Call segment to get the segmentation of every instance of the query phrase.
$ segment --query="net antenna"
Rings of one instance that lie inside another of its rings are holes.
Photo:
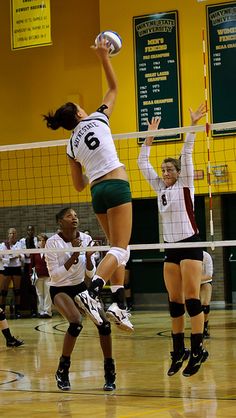
[[[210,147],[210,137],[209,132],[210,134],[209,113],[209,101],[208,97],[207,78],[206,55],[206,54],[205,32],[203,28],[202,33],[202,53],[203,57],[204,79],[204,92],[206,112],[206,119],[205,130],[207,150],[207,178],[209,198],[209,205],[210,227],[210,234],[212,242],[211,249],[214,250],[214,234],[213,211],[213,205],[211,181],[211,170]]]

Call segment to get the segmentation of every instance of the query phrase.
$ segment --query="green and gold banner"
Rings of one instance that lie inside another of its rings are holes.
[[[236,120],[236,108],[235,104],[236,96],[236,2],[229,2],[220,4],[207,6],[208,47],[209,50],[208,55],[209,59],[210,81],[211,111],[211,122],[216,123],[227,122]],[[224,131],[213,131],[213,136],[231,135],[236,133],[235,129]]]
[[[137,98],[137,113],[138,127],[140,131],[147,130],[147,119],[151,120],[152,116],[161,116],[161,128],[172,128],[181,126],[181,110],[180,87],[179,53],[178,42],[178,16],[177,11],[171,11],[156,14],[134,17],[133,22],[135,53],[136,94]],[[154,140],[172,140],[181,139],[181,134],[163,138],[159,137]],[[140,143],[144,141],[141,138]]]
[[[50,0],[11,0],[11,42],[12,50],[50,45],[52,43],[51,38],[51,27],[50,4]]]

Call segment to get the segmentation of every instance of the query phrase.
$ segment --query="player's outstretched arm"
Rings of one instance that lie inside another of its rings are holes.
[[[117,94],[118,88],[117,80],[109,55],[109,46],[105,38],[101,38],[97,43],[97,45],[92,47],[101,61],[105,74],[108,86],[108,89],[103,99],[103,103],[108,107],[103,111],[108,115],[106,116],[110,116],[112,112]]]

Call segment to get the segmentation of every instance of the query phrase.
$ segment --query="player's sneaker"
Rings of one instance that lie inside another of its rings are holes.
[[[89,295],[88,289],[84,291],[75,296],[75,302],[78,304],[79,308],[82,308],[90,318],[96,325],[102,325],[103,321],[99,313],[99,305],[97,301]]]
[[[133,332],[134,330],[133,326],[129,319],[131,315],[126,309],[120,309],[117,304],[118,303],[113,303],[108,309],[106,312],[107,317],[112,321],[121,329],[126,331]]]
[[[24,341],[16,338],[13,336],[12,338],[7,340],[6,342],[6,346],[9,347],[18,347],[24,344]]]
[[[105,374],[104,375],[105,379],[105,383],[103,387],[103,390],[106,391],[111,391],[116,389],[115,380],[116,376],[115,369],[114,361],[113,360],[109,361],[109,362],[105,360],[104,365],[104,370]]]
[[[169,377],[173,375],[179,371],[183,364],[183,362],[187,360],[190,354],[190,350],[186,348],[185,347],[184,351],[176,352],[178,353],[172,352],[171,351],[171,356],[172,362],[170,367],[167,373]]]
[[[182,372],[183,376],[188,377],[192,376],[193,375],[198,372],[202,363],[205,362],[209,355],[206,349],[201,348],[198,353],[191,353],[189,361],[186,367]]]
[[[55,376],[57,383],[58,388],[64,391],[67,391],[71,389],[71,387],[69,379],[69,369],[66,367],[64,368],[60,366],[59,367],[55,375]]]

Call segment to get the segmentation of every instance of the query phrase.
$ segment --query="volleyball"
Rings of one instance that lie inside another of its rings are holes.
[[[106,39],[110,46],[109,53],[109,55],[113,56],[119,53],[122,46],[122,40],[118,33],[113,31],[108,30],[102,32],[96,37],[95,41],[95,45],[97,45],[98,40],[102,38],[101,37]]]

